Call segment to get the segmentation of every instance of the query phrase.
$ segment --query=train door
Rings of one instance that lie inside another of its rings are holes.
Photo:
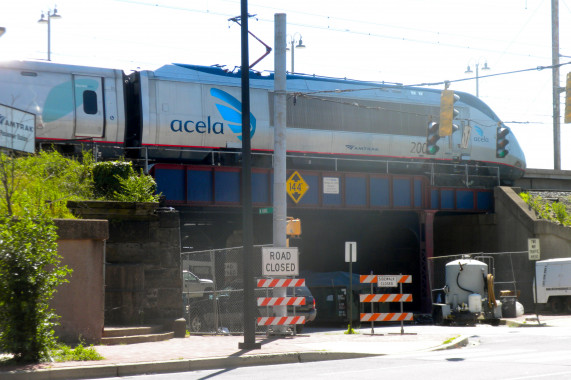
[[[74,85],[75,117],[75,136],[82,137],[103,137],[104,133],[105,110],[103,104],[103,78],[99,77],[78,75],[74,75],[73,81]]]

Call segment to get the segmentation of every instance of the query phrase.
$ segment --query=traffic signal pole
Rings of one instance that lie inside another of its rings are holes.
[[[275,24],[275,39],[274,62],[275,67],[274,80],[274,148],[273,165],[274,169],[273,192],[273,247],[278,248],[287,247],[287,237],[286,233],[287,221],[286,168],[286,114],[287,110],[286,97],[286,14],[281,13],[274,16]],[[274,306],[273,310],[276,316],[287,316],[287,306]],[[285,297],[287,294],[286,288],[275,288],[273,291],[273,297]],[[277,333],[285,333],[287,329],[283,326],[274,326],[273,330]]]

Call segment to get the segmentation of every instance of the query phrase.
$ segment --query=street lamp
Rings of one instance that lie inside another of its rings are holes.
[[[291,72],[293,75],[294,71],[294,55],[295,49],[303,48],[307,47],[303,44],[301,34],[297,33],[296,33],[292,36],[288,36],[290,37],[291,51]],[[286,48],[286,50],[290,50],[290,48]],[[299,39],[296,38],[299,36]],[[297,45],[294,44],[297,42]]]
[[[58,19],[62,17],[57,13],[57,8],[55,8],[55,6],[53,11],[48,10],[47,14],[47,18],[43,11],[42,12],[40,20],[38,20],[38,23],[47,23],[48,32],[47,39],[48,44],[47,53],[48,58],[46,59],[51,62],[51,19]]]
[[[479,71],[480,59],[475,63],[476,83],[476,96],[479,97]],[[488,67],[487,61],[484,61],[484,65],[481,70],[490,70],[489,65]],[[469,64],[466,71],[465,72],[466,74],[473,73]]]

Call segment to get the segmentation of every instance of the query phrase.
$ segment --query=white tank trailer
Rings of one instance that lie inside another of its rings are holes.
[[[442,289],[433,289],[433,319],[435,324],[448,324],[452,323],[464,325],[475,324],[478,320],[497,325],[501,316],[501,309],[495,299],[493,287],[493,276],[488,273],[488,267],[486,263],[468,258],[463,258],[449,262],[445,266],[445,278],[446,284]]]

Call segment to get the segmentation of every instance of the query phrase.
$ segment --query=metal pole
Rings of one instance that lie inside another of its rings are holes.
[[[294,48],[295,41],[293,37],[292,36],[291,43],[291,72],[293,75],[294,71],[294,56],[295,46]]]
[[[286,233],[286,216],[287,212],[286,183],[286,94],[286,14],[275,14],[275,66],[274,87],[275,91],[274,102],[274,174],[273,204],[274,206],[273,219],[273,243],[275,247],[285,247],[287,238]]]
[[[261,344],[255,342],[255,316],[254,281],[252,273],[253,263],[253,227],[251,173],[251,147],[250,124],[250,106],[249,73],[248,21],[247,0],[241,0],[241,64],[242,108],[242,188],[243,238],[243,271],[244,293],[244,342],[239,344],[239,348],[244,349],[257,349],[261,348]]]
[[[561,170],[561,154],[560,149],[561,145],[560,140],[560,87],[559,50],[559,0],[551,0],[552,18],[552,63],[553,67],[552,72],[553,111],[553,130],[554,152],[554,170]]]
[[[47,27],[48,31],[47,35],[48,43],[48,47],[47,51],[48,61],[51,61],[51,15],[49,10],[48,9],[47,18]]]
[[[275,94],[274,99],[274,182],[273,194],[273,246],[277,248],[287,246],[287,233],[286,235],[287,213],[286,182],[286,125],[287,121],[286,116],[286,48],[287,44],[286,37],[286,14],[280,13],[274,15],[275,23],[275,39],[274,62],[275,66],[274,83]],[[275,306],[273,310],[276,316],[287,316],[287,306]],[[273,293],[274,297],[285,297],[287,294],[286,288],[274,288]],[[285,326],[275,326],[274,331],[284,333],[287,331]]]
[[[479,99],[479,65],[477,62],[475,66],[476,70],[476,95]]]
[[[374,334],[374,321],[371,321],[371,334]],[[371,302],[371,313],[374,314],[374,302]],[[373,287],[373,283],[371,283],[370,286],[370,292],[372,295],[374,291]],[[373,272],[373,271],[371,271],[370,273],[372,276]]]
[[[405,321],[401,320],[401,335],[404,334],[404,322]],[[399,283],[399,288],[400,294],[403,294],[402,283]],[[403,310],[403,303],[401,300],[400,305],[400,312],[402,316]],[[402,276],[402,273],[401,274]]]
[[[349,324],[348,333],[351,334],[352,332],[352,313],[353,301],[352,280],[353,274],[352,270],[353,254],[352,249],[352,245],[350,245],[349,268],[349,309],[348,307],[349,315]]]

